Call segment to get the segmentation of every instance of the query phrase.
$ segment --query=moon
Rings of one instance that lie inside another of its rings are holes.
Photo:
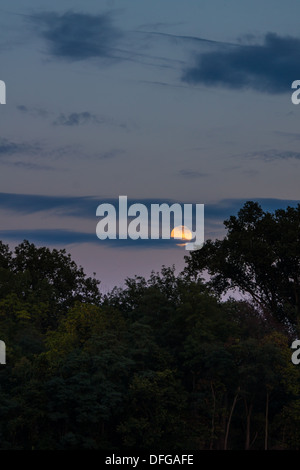
[[[171,238],[183,240],[181,241],[190,241],[193,237],[191,230],[188,227],[184,226],[180,225],[182,226],[178,226],[174,227],[171,233]],[[178,246],[184,246],[187,244],[185,243],[181,244],[178,244]]]

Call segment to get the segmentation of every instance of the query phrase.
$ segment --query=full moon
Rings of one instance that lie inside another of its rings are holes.
[[[184,226],[175,226],[171,233],[171,238],[179,239],[183,241],[188,241],[192,239],[193,238],[191,230],[188,227]],[[178,246],[183,246],[186,244],[181,244]]]

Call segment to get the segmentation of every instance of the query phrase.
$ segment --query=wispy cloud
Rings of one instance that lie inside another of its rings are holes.
[[[19,168],[23,168],[24,170],[55,171],[57,162],[67,162],[70,156],[73,158],[82,159],[82,154],[87,159],[95,161],[108,161],[126,154],[126,150],[121,148],[114,148],[99,152],[94,152],[84,149],[82,145],[76,145],[76,144],[53,147],[48,142],[17,142],[4,138],[0,140],[0,165],[2,165]],[[60,166],[58,171],[67,171]]]
[[[58,147],[54,147],[44,142],[30,142],[22,141],[18,142],[3,137],[0,141],[0,165],[10,166],[11,167],[22,168],[25,170],[36,170],[41,171],[54,170],[56,167],[49,165],[57,161],[61,161],[71,155],[73,156],[82,156],[82,151],[78,145],[67,145]],[[64,171],[64,169],[60,167],[60,171]],[[96,158],[91,156],[89,157]]]
[[[195,64],[185,70],[182,79],[185,82],[192,84],[203,84],[207,86],[220,86],[235,89],[252,89],[256,91],[272,94],[290,92],[291,82],[295,79],[300,76],[300,38],[287,36],[282,37],[274,33],[268,33],[265,36],[262,44],[240,45],[230,48],[223,48],[198,55],[195,60]]]
[[[300,160],[300,152],[286,150],[268,149],[269,150],[264,150],[249,152],[244,155],[247,158],[252,158],[261,159],[265,161],[284,160],[288,160],[292,159],[296,160]]]
[[[222,42],[205,38],[197,36],[184,35],[167,33],[166,32],[150,31],[144,31],[145,34],[151,35],[159,37],[163,37],[176,42],[191,42],[198,43],[202,45],[206,45],[223,46],[227,45],[228,46],[235,46],[235,44],[234,43]]]
[[[43,153],[42,147],[39,143],[17,142],[12,141],[8,139],[0,139],[0,165],[3,166],[3,165],[16,168],[21,168],[26,170],[37,171],[44,171],[53,170],[53,168],[49,165],[39,161]]]
[[[6,161],[3,163],[7,166],[11,166],[16,168],[20,168],[32,171],[55,171],[55,168],[48,165],[38,163],[30,162],[26,162],[18,160],[16,161]],[[60,169],[60,171],[66,171],[61,169]]]
[[[34,155],[38,154],[41,150],[41,147],[39,143],[17,142],[15,142],[5,138],[0,138],[0,158],[4,156],[19,155],[29,154]]]
[[[72,112],[67,114],[61,113],[56,117],[52,123],[55,126],[64,126],[71,127],[75,126],[75,127],[83,125],[90,124],[107,126],[120,127],[118,128],[128,129],[128,125],[122,122],[108,116],[102,116],[94,114],[88,111],[84,111],[82,112]]]
[[[43,108],[36,107],[32,107],[22,104],[16,106],[16,109],[24,115],[28,115],[37,118],[44,118],[48,120],[52,118],[51,125],[56,126],[77,127],[83,125],[91,124],[96,125],[111,126],[121,128],[128,130],[130,126],[124,122],[118,120],[109,116],[105,116],[97,115],[89,111],[76,111],[65,113],[61,112],[60,114],[53,118],[54,112]]]
[[[89,123],[99,123],[98,117],[94,115],[89,112],[73,112],[72,114],[66,115],[62,113],[59,115],[57,119],[53,121],[54,126],[55,125],[66,126],[76,126]]]
[[[300,133],[293,132],[279,131],[274,131],[275,134],[288,139],[291,141],[296,141],[300,140]]]
[[[49,113],[46,109],[42,108],[33,107],[29,107],[25,105],[17,105],[16,107],[18,111],[19,111],[24,114],[30,115],[36,117],[41,117],[45,118],[48,117]]]
[[[114,240],[108,239],[99,241],[95,233],[80,232],[80,231],[64,229],[51,229],[47,230],[43,229],[30,229],[28,230],[0,230],[0,240],[19,243],[25,240],[40,245],[49,245],[66,246],[76,244],[94,244],[112,248],[123,248],[158,249],[170,249],[176,247],[178,240],[174,239],[142,239],[134,240],[130,238],[124,240],[118,239]]]

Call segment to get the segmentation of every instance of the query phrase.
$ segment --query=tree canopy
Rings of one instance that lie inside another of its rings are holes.
[[[297,326],[300,318],[300,205],[294,208],[278,209],[273,213],[263,210],[258,203],[249,201],[240,210],[237,216],[232,216],[224,222],[227,232],[223,240],[208,240],[202,249],[191,253],[187,260],[187,272],[192,276],[197,277],[207,271],[210,276],[209,284],[216,293],[221,294],[231,289],[238,289],[242,294],[247,294],[264,309],[270,313],[278,320],[286,325]]]
[[[75,450],[82,449],[113,450],[174,451],[239,449],[300,449],[300,371],[291,361],[290,343],[295,336],[298,315],[299,223],[299,208],[266,213],[255,203],[248,202],[234,218],[225,222],[228,231],[224,240],[207,241],[202,249],[189,255],[184,272],[176,274],[175,267],[163,267],[159,273],[153,272],[148,279],[141,277],[128,278],[123,286],[102,296],[98,280],[86,276],[65,251],[37,247],[25,240],[12,251],[0,242],[0,339],[6,343],[7,360],[5,365],[0,365],[0,450]],[[223,299],[222,294],[235,287],[249,297]],[[211,277],[204,281],[206,271]]]

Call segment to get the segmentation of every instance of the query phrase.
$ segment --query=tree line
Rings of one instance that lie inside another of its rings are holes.
[[[208,450],[261,450],[265,449],[300,450],[300,369],[291,362],[291,342],[298,337],[300,308],[300,206],[266,213],[257,203],[249,201],[233,216],[224,222],[227,232],[222,240],[208,240],[202,249],[187,255],[185,269],[177,275],[174,267],[163,267],[159,273],[153,272],[148,279],[138,276],[126,279],[124,288],[115,288],[105,295],[101,293],[99,281],[86,275],[64,250],[52,250],[24,241],[12,250],[0,241],[0,339],[6,343],[7,363],[0,366],[0,450],[67,450],[78,449],[167,451]],[[232,296],[223,297],[227,292],[234,292]]]

